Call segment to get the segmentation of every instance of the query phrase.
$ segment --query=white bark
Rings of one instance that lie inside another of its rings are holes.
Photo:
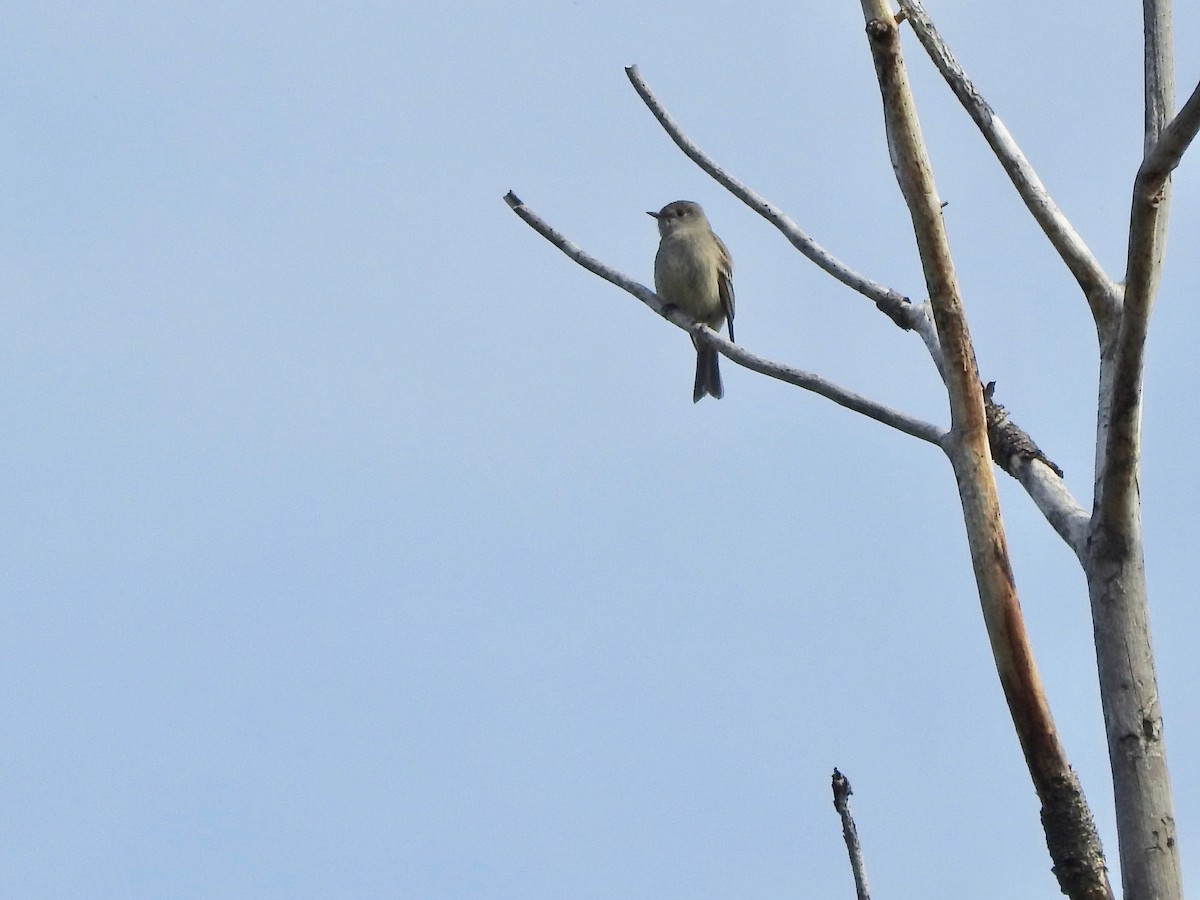
[[[1119,290],[1055,202],[1003,122],[981,95],[953,56],[919,0],[899,0],[900,6],[922,45],[991,148],[1032,215],[1079,283],[1089,303],[1101,335],[1111,326],[1119,303]]]

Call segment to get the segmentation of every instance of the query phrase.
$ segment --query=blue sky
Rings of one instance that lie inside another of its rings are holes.
[[[828,782],[834,765],[849,775],[872,883],[879,896],[1057,897],[1030,787],[989,658],[948,463],[933,449],[808,394],[724,364],[726,399],[691,404],[692,351],[684,335],[568,260],[517,219],[500,199],[510,189],[584,248],[648,282],[657,236],[646,211],[680,198],[700,201],[736,259],[739,342],[941,424],[946,405],[922,345],[798,256],[771,227],[716,187],[669,143],[622,72],[632,62],[700,145],[853,267],[915,297],[923,281],[887,156],[858,4],[765,4],[737,12],[717,3],[343,3],[10,4],[0,36],[3,303],[0,307],[2,561],[0,895],[16,897],[687,898],[853,896]],[[984,377],[1089,505],[1096,364],[1087,305],[909,33],[905,44]],[[1082,18],[1074,6],[1015,0],[1002,8],[930,2],[932,16],[1110,274],[1122,273],[1130,187],[1141,148],[1139,4],[1113,4]],[[1168,258],[1150,340],[1143,490],[1154,625],[1185,876],[1196,886],[1200,817],[1200,708],[1195,686],[1194,512],[1200,499],[1194,457],[1200,168],[1194,155],[1177,171]],[[1073,558],[1012,480],[999,476],[1018,586],[1053,709],[1116,868],[1117,853],[1084,583]],[[1200,79],[1199,12],[1176,12],[1180,94]]]

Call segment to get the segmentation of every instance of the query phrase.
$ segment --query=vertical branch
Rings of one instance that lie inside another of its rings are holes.
[[[1101,399],[1108,408],[1108,427],[1102,461],[1099,508],[1102,518],[1127,517],[1138,504],[1136,493],[1137,464],[1140,453],[1141,401],[1145,344],[1148,322],[1161,271],[1168,215],[1169,187],[1165,174],[1140,172],[1135,182],[1131,214],[1123,306],[1113,360],[1114,368],[1112,390]],[[1148,156],[1173,115],[1174,97],[1170,0],[1144,0],[1144,154]]]
[[[956,476],[983,615],[1004,693],[1042,808],[1042,819],[1060,888],[1072,898],[1112,898],[1097,835],[1076,777],[1068,764],[1049,711],[1023,623],[1002,524],[990,456],[984,400],[937,194],[900,52],[896,22],[885,0],[861,0],[881,92],[889,150],[899,185],[909,209],[942,351],[953,428],[944,446]]]
[[[1097,513],[1111,526],[1118,517],[1128,518],[1137,506],[1137,467],[1140,454],[1141,401],[1145,343],[1150,313],[1160,276],[1166,232],[1169,189],[1166,174],[1140,172],[1134,184],[1122,312],[1116,342],[1111,354],[1111,387],[1101,395],[1102,417],[1108,425],[1104,432],[1097,487]],[[1174,76],[1171,49],[1170,0],[1144,0],[1144,149],[1148,157],[1174,112]]]
[[[1144,38],[1144,149],[1147,154],[1156,142],[1173,115],[1175,84],[1173,57],[1172,17],[1170,0],[1143,0]]]
[[[1174,110],[1174,81],[1169,0],[1143,0],[1145,45],[1144,88],[1145,159],[1134,182],[1123,307],[1116,341],[1102,349],[1095,504],[1086,570],[1092,609],[1098,671],[1113,780],[1123,886],[1128,897],[1179,900],[1182,894],[1173,806],[1163,741],[1162,722],[1149,625],[1139,490],[1144,353],[1149,319],[1161,272],[1166,232],[1170,166],[1160,165],[1155,152]]]

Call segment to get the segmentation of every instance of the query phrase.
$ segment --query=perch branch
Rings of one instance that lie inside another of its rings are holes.
[[[792,384],[831,400],[839,405],[907,434],[941,447],[946,433],[934,425],[901,412],[844,388],[814,374],[765,359],[724,338],[710,328],[695,321],[674,307],[663,305],[655,293],[641,284],[591,256],[535,214],[510,191],[504,198],[509,207],[523,220],[575,262],[602,278],[634,295],[656,313],[714,348],[735,363],[769,377]]]
[[[625,71],[636,91],[673,141],[710,176],[777,227],[796,248],[829,274],[870,299],[900,327],[917,332],[924,343],[939,374],[945,380],[941,347],[928,303],[913,303],[907,297],[860,275],[812,241],[792,220],[759,195],[730,175],[691,140],[665,109],[635,66],[629,66]],[[1021,481],[1057,532],[1065,537],[1061,524],[1074,520],[1079,505],[1061,483],[1056,486],[1044,483],[1049,474],[1036,467],[1024,467],[1022,474],[1007,470]]]

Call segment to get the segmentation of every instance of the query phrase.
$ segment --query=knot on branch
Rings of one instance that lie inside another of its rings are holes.
[[[1040,461],[1053,471],[1058,477],[1063,478],[1063,471],[1045,455],[1027,433],[1012,422],[1006,408],[992,400],[996,382],[989,382],[983,389],[989,440],[993,460],[1007,473],[1016,477],[1012,469],[1013,461],[1017,459]]]
[[[867,21],[866,30],[868,37],[872,43],[890,44],[895,42],[897,35],[897,23],[895,19],[874,18]]]
[[[875,300],[878,309],[887,316],[898,326],[905,330],[910,330],[914,327],[913,322],[913,310],[911,301],[906,297],[891,291]]]

